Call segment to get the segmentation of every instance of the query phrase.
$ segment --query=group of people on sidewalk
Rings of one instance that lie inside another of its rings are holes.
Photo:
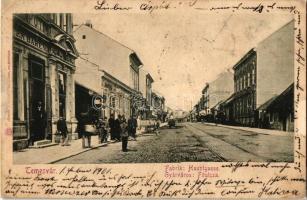
[[[122,151],[127,152],[128,140],[131,136],[132,140],[136,140],[136,130],[138,126],[137,120],[135,116],[133,116],[127,120],[124,115],[120,115],[115,119],[113,114],[108,121],[106,117],[102,118],[98,118],[95,114],[94,116],[89,113],[81,113],[78,122],[77,131],[82,139],[82,148],[91,148],[91,136],[97,134],[98,134],[98,143],[104,143],[108,142],[108,138],[110,133],[110,139],[114,141],[122,141]],[[63,146],[68,146],[68,132],[66,122],[62,116],[57,123],[57,133],[61,136],[61,140],[60,144]]]
[[[122,151],[126,152],[128,149],[127,150],[128,140],[130,136],[133,140],[136,140],[136,131],[138,124],[135,116],[133,116],[127,120],[126,119],[124,115],[118,115],[117,119],[114,118],[114,115],[111,115],[110,120],[109,118],[108,124],[110,131],[111,140],[120,141],[122,141]]]

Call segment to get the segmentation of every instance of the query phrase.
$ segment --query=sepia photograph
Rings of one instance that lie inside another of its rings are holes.
[[[306,199],[306,2],[302,0],[285,1],[259,0],[248,1],[220,0],[55,0],[1,0],[1,7],[1,112],[1,177],[0,196],[4,198],[109,199],[155,199]]]
[[[294,162],[294,20],[292,15],[278,14],[244,14],[240,15],[226,14],[197,14],[185,16],[181,12],[168,15],[155,14],[143,16],[139,14],[127,14],[117,15],[107,14],[49,13],[14,13],[13,18],[13,53],[13,156],[14,164],[48,164],[151,163],[194,162],[224,162],[241,161],[264,162]]]

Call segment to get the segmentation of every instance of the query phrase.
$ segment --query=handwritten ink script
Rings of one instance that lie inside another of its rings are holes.
[[[166,165],[164,173],[180,171],[184,170],[191,173],[193,177],[177,178],[161,178],[161,174],[157,171],[138,173],[120,173],[110,168],[96,167],[85,167],[67,166],[60,168],[55,167],[43,169],[29,167],[25,167],[23,175],[19,175],[20,171],[10,169],[4,179],[4,193],[11,197],[24,196],[39,197],[43,196],[54,197],[96,197],[103,198],[137,197],[139,198],[152,197],[183,197],[187,198],[204,196],[209,197],[221,196],[226,197],[243,197],[252,195],[259,197],[275,197],[290,196],[297,197],[302,195],[296,187],[292,188],[288,186],[307,181],[300,177],[292,177],[281,171],[265,179],[261,178],[257,175],[246,178],[240,178],[235,176],[223,178],[217,177],[205,177],[199,174],[202,172],[215,171],[219,168],[192,165],[186,166],[186,169],[178,167],[177,165]],[[279,166],[282,169],[287,170],[284,165],[280,165],[267,163],[263,166],[255,166],[255,168],[265,167],[270,168]],[[239,170],[238,168],[233,173],[243,169],[247,165],[255,165],[251,163],[244,163]],[[234,163],[230,166],[222,166],[226,169],[234,170],[231,167],[241,165]]]
[[[197,0],[183,1],[166,1],[168,0],[160,1],[153,1],[149,0],[147,1],[143,1],[140,3],[133,3],[128,6],[123,5],[119,2],[110,1],[106,0],[98,0],[94,6],[94,10],[100,10],[105,11],[110,10],[115,11],[136,10],[145,11],[151,13],[158,10],[168,10],[181,8],[185,9],[190,8],[200,10],[212,11],[216,12],[221,11],[225,11],[229,10],[233,12],[240,11],[249,11],[258,13],[269,12],[276,10],[285,11],[293,14],[296,10],[296,6],[292,5],[283,5],[276,2],[272,3],[266,2],[248,2],[250,3],[244,2],[234,3],[232,2],[226,3],[222,5],[216,6],[207,7],[203,6],[202,1]]]

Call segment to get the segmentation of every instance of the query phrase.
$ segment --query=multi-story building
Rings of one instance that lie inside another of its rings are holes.
[[[165,121],[164,120],[166,116],[166,113],[164,112],[165,108],[165,98],[157,92],[155,91],[153,91],[151,95],[152,99],[153,115],[154,116],[161,120],[161,121]]]
[[[73,133],[76,127],[74,97],[74,83],[75,61],[78,55],[77,51],[74,44],[75,40],[72,35],[73,23],[71,14],[65,13],[60,14],[15,14],[13,17],[13,121],[13,149],[19,149],[27,147],[30,143],[35,146],[55,141],[56,123],[60,117],[66,118],[69,134]]]
[[[235,95],[233,103],[234,120],[237,123],[250,126],[253,126],[255,123],[254,117],[255,113],[254,113],[256,106],[256,61],[257,63],[256,57],[256,53],[254,49],[252,49],[233,67],[234,73],[234,90]]]
[[[240,59],[238,63],[234,65],[234,89],[235,91],[233,101],[234,122],[248,126],[257,126],[262,127],[259,120],[262,110],[257,108],[259,108],[273,97],[280,94],[294,82],[294,22],[291,21],[276,31],[257,45],[257,47],[252,49]]]
[[[233,73],[229,70],[227,70],[218,75],[217,79],[211,82],[206,84],[206,85],[202,91],[202,98],[200,107],[205,115],[205,121],[209,116],[210,120],[213,120],[211,116],[213,114],[212,111],[212,107],[213,108],[220,102],[230,96],[233,92]]]
[[[110,117],[111,114],[118,115],[124,115],[129,118],[131,114],[138,114],[138,103],[142,98],[139,86],[139,70],[143,65],[141,61],[133,50],[116,41],[108,36],[94,29],[91,23],[88,22],[79,26],[74,32],[74,36],[76,39],[76,45],[83,59],[93,63],[98,66],[98,70],[101,75],[101,82],[96,83],[101,86],[100,95],[106,96],[106,105],[103,111],[104,116]]]
[[[142,109],[140,109],[140,114],[142,119],[146,119],[150,118],[153,110],[152,103],[152,85],[154,81],[150,74],[146,71],[142,69],[140,69],[139,72],[139,82],[140,92],[142,93],[143,101]]]

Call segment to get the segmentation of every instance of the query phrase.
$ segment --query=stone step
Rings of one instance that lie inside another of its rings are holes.
[[[42,148],[51,146],[56,145],[58,144],[56,143],[52,143],[52,141],[50,140],[42,140],[34,142],[34,145],[33,146],[29,146],[29,148]]]

